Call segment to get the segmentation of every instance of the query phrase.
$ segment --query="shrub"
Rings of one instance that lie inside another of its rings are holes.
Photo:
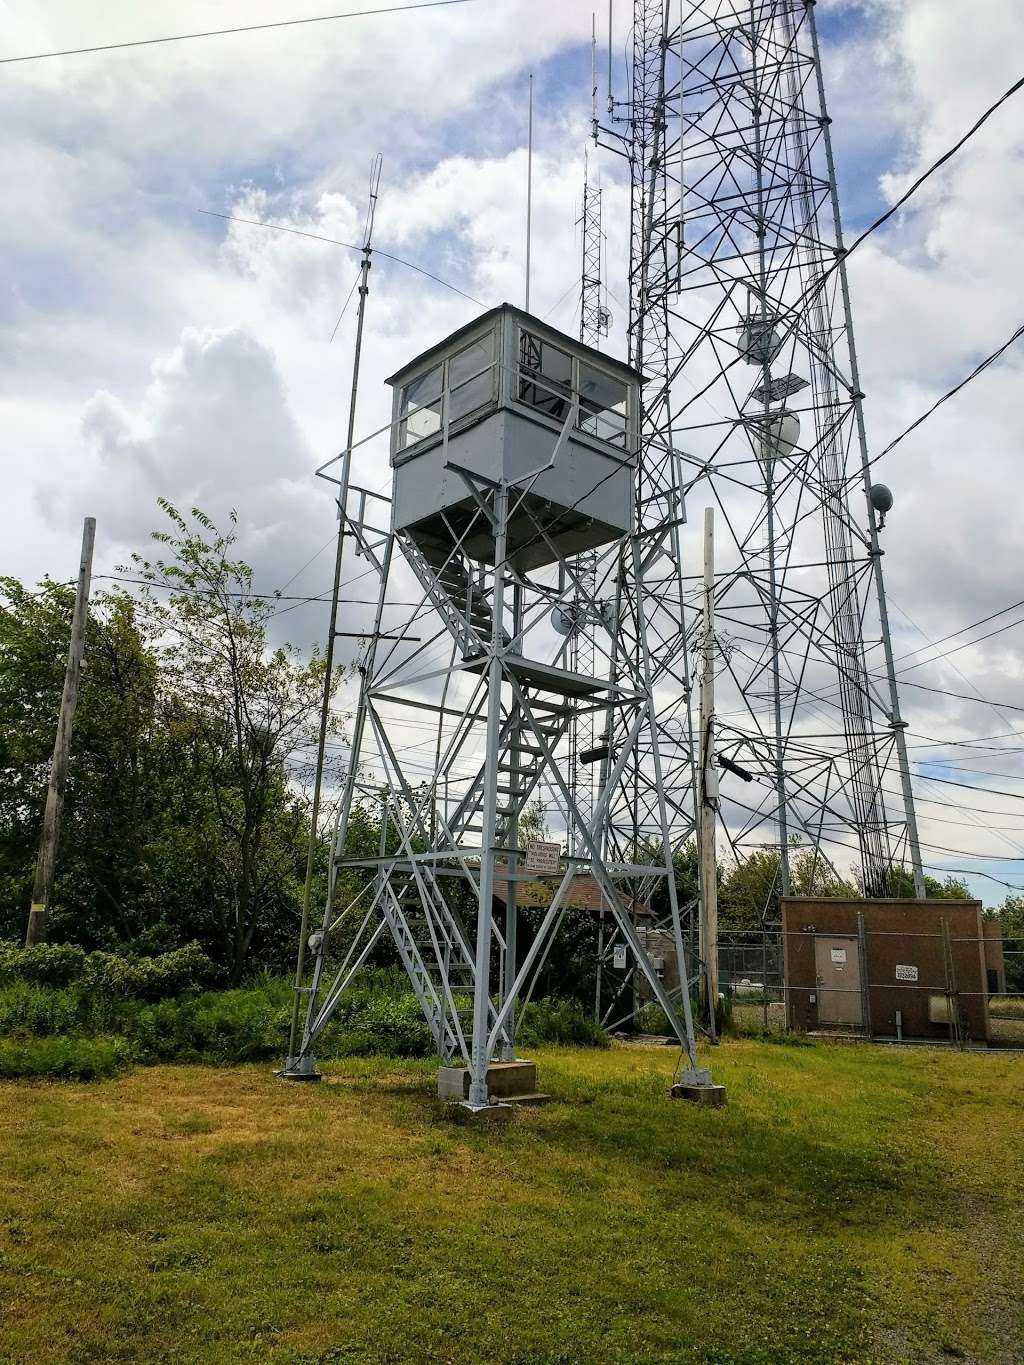
[[[124,1070],[130,1059],[130,1050],[124,1040],[117,1038],[48,1037],[40,1038],[0,1039],[0,1079],[37,1077],[85,1081],[112,1077]]]
[[[662,1036],[672,1035],[674,1030],[663,1008],[655,1001],[650,1001],[639,1010],[635,1018],[637,1032]],[[717,1003],[715,1013],[715,1027],[717,1036],[722,1036],[734,1032],[732,1001],[730,997],[720,997]],[[691,1007],[695,1023],[701,1017],[699,1001],[691,999]]]
[[[600,1025],[574,1002],[545,999],[537,1002],[530,1002],[521,1013],[517,1037],[525,1045],[560,1044],[581,1046],[604,1047],[609,1045],[608,1035]]]
[[[83,988],[110,995],[155,1000],[196,989],[209,982],[215,971],[213,964],[197,943],[193,942],[173,951],[153,957],[134,957],[99,951],[90,954],[85,959],[80,978]]]
[[[634,1020],[637,1031],[641,1033],[662,1036],[673,1034],[672,1027],[664,1010],[656,1001],[649,1001],[637,1013]]]
[[[79,946],[67,944],[39,944],[27,949],[6,940],[0,944],[0,986],[21,982],[58,988],[78,983],[86,990],[107,995],[154,1000],[196,989],[210,983],[215,973],[214,965],[196,942],[150,958],[96,950],[88,955]]]
[[[82,1000],[74,989],[50,989],[20,981],[13,984],[0,989],[0,1035],[23,1034],[34,1036],[66,1035],[80,1031],[82,1023]]]
[[[77,979],[81,972],[86,956],[85,951],[76,945],[42,943],[26,948],[12,941],[2,941],[0,945],[0,983],[6,984],[17,980],[54,987],[62,987]]]

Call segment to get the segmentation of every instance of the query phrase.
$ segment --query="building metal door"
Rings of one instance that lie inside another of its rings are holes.
[[[815,940],[816,975],[818,999],[818,1021],[823,1024],[861,1025],[863,1021],[863,1008],[858,943],[857,937],[837,936],[818,936]]]

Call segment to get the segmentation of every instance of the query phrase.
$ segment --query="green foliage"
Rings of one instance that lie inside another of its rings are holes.
[[[57,989],[20,980],[0,988],[0,1035],[30,1037],[117,1036],[129,1047],[131,1055],[141,1062],[177,1061],[227,1063],[279,1060],[286,1048],[292,996],[290,982],[266,975],[245,988],[187,994],[174,998],[149,1000],[130,995],[120,969],[88,979],[89,960],[76,983]],[[363,981],[348,991],[316,1047],[317,1058],[381,1055],[418,1058],[434,1056],[433,1038],[403,973],[387,970],[367,973]],[[606,1047],[607,1035],[574,1002],[541,1000],[525,1007],[519,1031],[525,1047],[544,1043]],[[128,959],[114,959],[119,964],[135,965]],[[103,962],[104,972],[114,964]]]
[[[92,980],[88,979],[89,958],[78,982],[56,990],[21,980],[0,988],[0,1034],[35,1038],[114,1035],[123,1041],[134,1058],[143,1062],[180,1061],[226,1063],[279,1060],[287,1045],[292,989],[287,981],[265,976],[248,987],[159,999],[138,998],[155,992],[153,976],[132,977],[133,961],[96,953],[102,959]],[[330,1026],[318,1040],[317,1055],[324,1058],[374,1054],[426,1058],[434,1053],[433,1040],[415,997],[396,973],[369,973],[364,983],[347,993]],[[189,961],[196,966],[192,949],[166,956]]]
[[[235,556],[235,525],[223,534],[197,509],[187,518],[163,502],[170,530],[157,532],[158,557],[133,556],[133,574],[144,582],[140,591],[95,594],[87,623],[85,663],[73,737],[49,938],[70,940],[85,948],[155,955],[193,940],[237,982],[251,959],[282,969],[294,953],[309,831],[307,802],[285,764],[316,733],[324,681],[324,663],[316,652],[304,661],[290,647],[271,648],[267,628],[276,604],[254,595],[251,568]],[[74,590],[47,580],[35,592],[10,577],[0,580],[0,938],[22,938],[70,630]],[[315,895],[320,899],[327,852],[319,849]]]
[[[198,944],[194,942],[155,957],[138,957],[98,951],[87,955],[79,981],[83,989],[109,995],[154,1000],[197,989],[210,981],[215,974],[214,966]]]
[[[924,877],[925,894],[928,898],[957,900],[972,899],[971,893],[964,880],[951,874],[941,881],[925,872]],[[915,895],[912,870],[901,866],[892,869],[890,873],[890,884],[885,894],[901,898],[911,898]]]
[[[550,833],[546,822],[544,808],[538,799],[526,805],[518,821],[518,839],[520,846],[525,848],[530,841],[550,841]]]
[[[650,1001],[641,1007],[634,1018],[637,1031],[641,1033],[659,1036],[666,1036],[672,1033],[672,1029],[668,1017],[662,1007],[655,1001]]]
[[[44,986],[63,987],[81,976],[86,959],[85,951],[76,945],[41,943],[28,948],[11,941],[1,941],[0,946],[0,984],[19,980]]]
[[[0,988],[0,1036],[21,1035],[45,1037],[70,1035],[82,1031],[94,1031],[86,1026],[85,1015],[89,1013],[87,1003],[79,991],[73,988],[56,989],[20,981]],[[98,1031],[102,1031],[105,1020],[100,1018]]]
[[[674,1030],[664,1010],[657,1001],[650,1001],[641,1007],[636,1016],[636,1027],[638,1032],[659,1036],[671,1036]],[[720,1038],[735,1031],[731,998],[725,996],[717,1001],[715,1013],[715,1023],[716,1035]],[[699,1017],[700,1009],[699,1002],[695,999],[691,999],[691,1007],[695,1022]]]
[[[1002,931],[1007,991],[1024,993],[1024,896],[1009,895],[998,909],[987,912],[988,917],[997,921]]]
[[[25,950],[12,942],[0,942],[0,984],[21,982],[42,986],[61,987],[76,984],[87,994],[157,999],[195,989],[209,982],[217,974],[213,964],[196,942],[157,956],[144,957],[99,951],[88,954],[75,945],[42,943]]]
[[[518,1040],[525,1047],[553,1044],[593,1047],[607,1047],[609,1043],[608,1035],[592,1017],[586,1014],[575,1001],[546,999],[529,1003],[521,1013],[517,1033]]]
[[[0,1039],[0,1079],[42,1078],[87,1081],[112,1077],[124,1070],[130,1061],[129,1049],[123,1040],[115,1038],[44,1037],[34,1038]]]

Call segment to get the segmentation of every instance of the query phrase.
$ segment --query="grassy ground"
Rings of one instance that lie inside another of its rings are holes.
[[[432,1066],[370,1059],[335,1064],[331,1084],[310,1087],[277,1082],[265,1068],[144,1067],[110,1083],[0,1083],[0,1361],[504,1362],[508,1365],[686,1362],[727,1365],[828,1362],[1023,1362],[1024,1057],[733,1041],[714,1054],[715,1071],[730,1087],[726,1111],[700,1110],[665,1098],[675,1056],[668,1048],[538,1053],[543,1083],[559,1100],[491,1133],[456,1124],[431,1096]]]

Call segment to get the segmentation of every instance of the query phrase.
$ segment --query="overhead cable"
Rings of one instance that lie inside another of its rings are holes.
[[[237,34],[397,13],[469,3],[474,0],[418,0],[417,3],[384,6],[368,10],[352,11],[294,19],[274,21],[233,27],[97,45],[93,46],[0,58],[0,64],[10,64],[186,41],[204,38]]]
[[[361,252],[365,250],[363,246],[288,226],[259,220],[249,220],[234,215],[203,209],[194,210],[206,216],[216,217],[224,220],[283,232]],[[373,255],[393,261],[421,274],[458,294],[482,308],[490,306],[460,289],[441,277],[396,255],[375,247],[371,249]]]
[[[860,478],[864,469],[869,468],[879,461],[922,424],[942,405],[958,393],[996,361],[1017,341],[1024,335],[1024,324],[1021,324],[999,348],[988,356],[969,374],[951,389],[946,392],[881,451],[870,459],[867,464],[850,476],[851,481],[855,478]]]

